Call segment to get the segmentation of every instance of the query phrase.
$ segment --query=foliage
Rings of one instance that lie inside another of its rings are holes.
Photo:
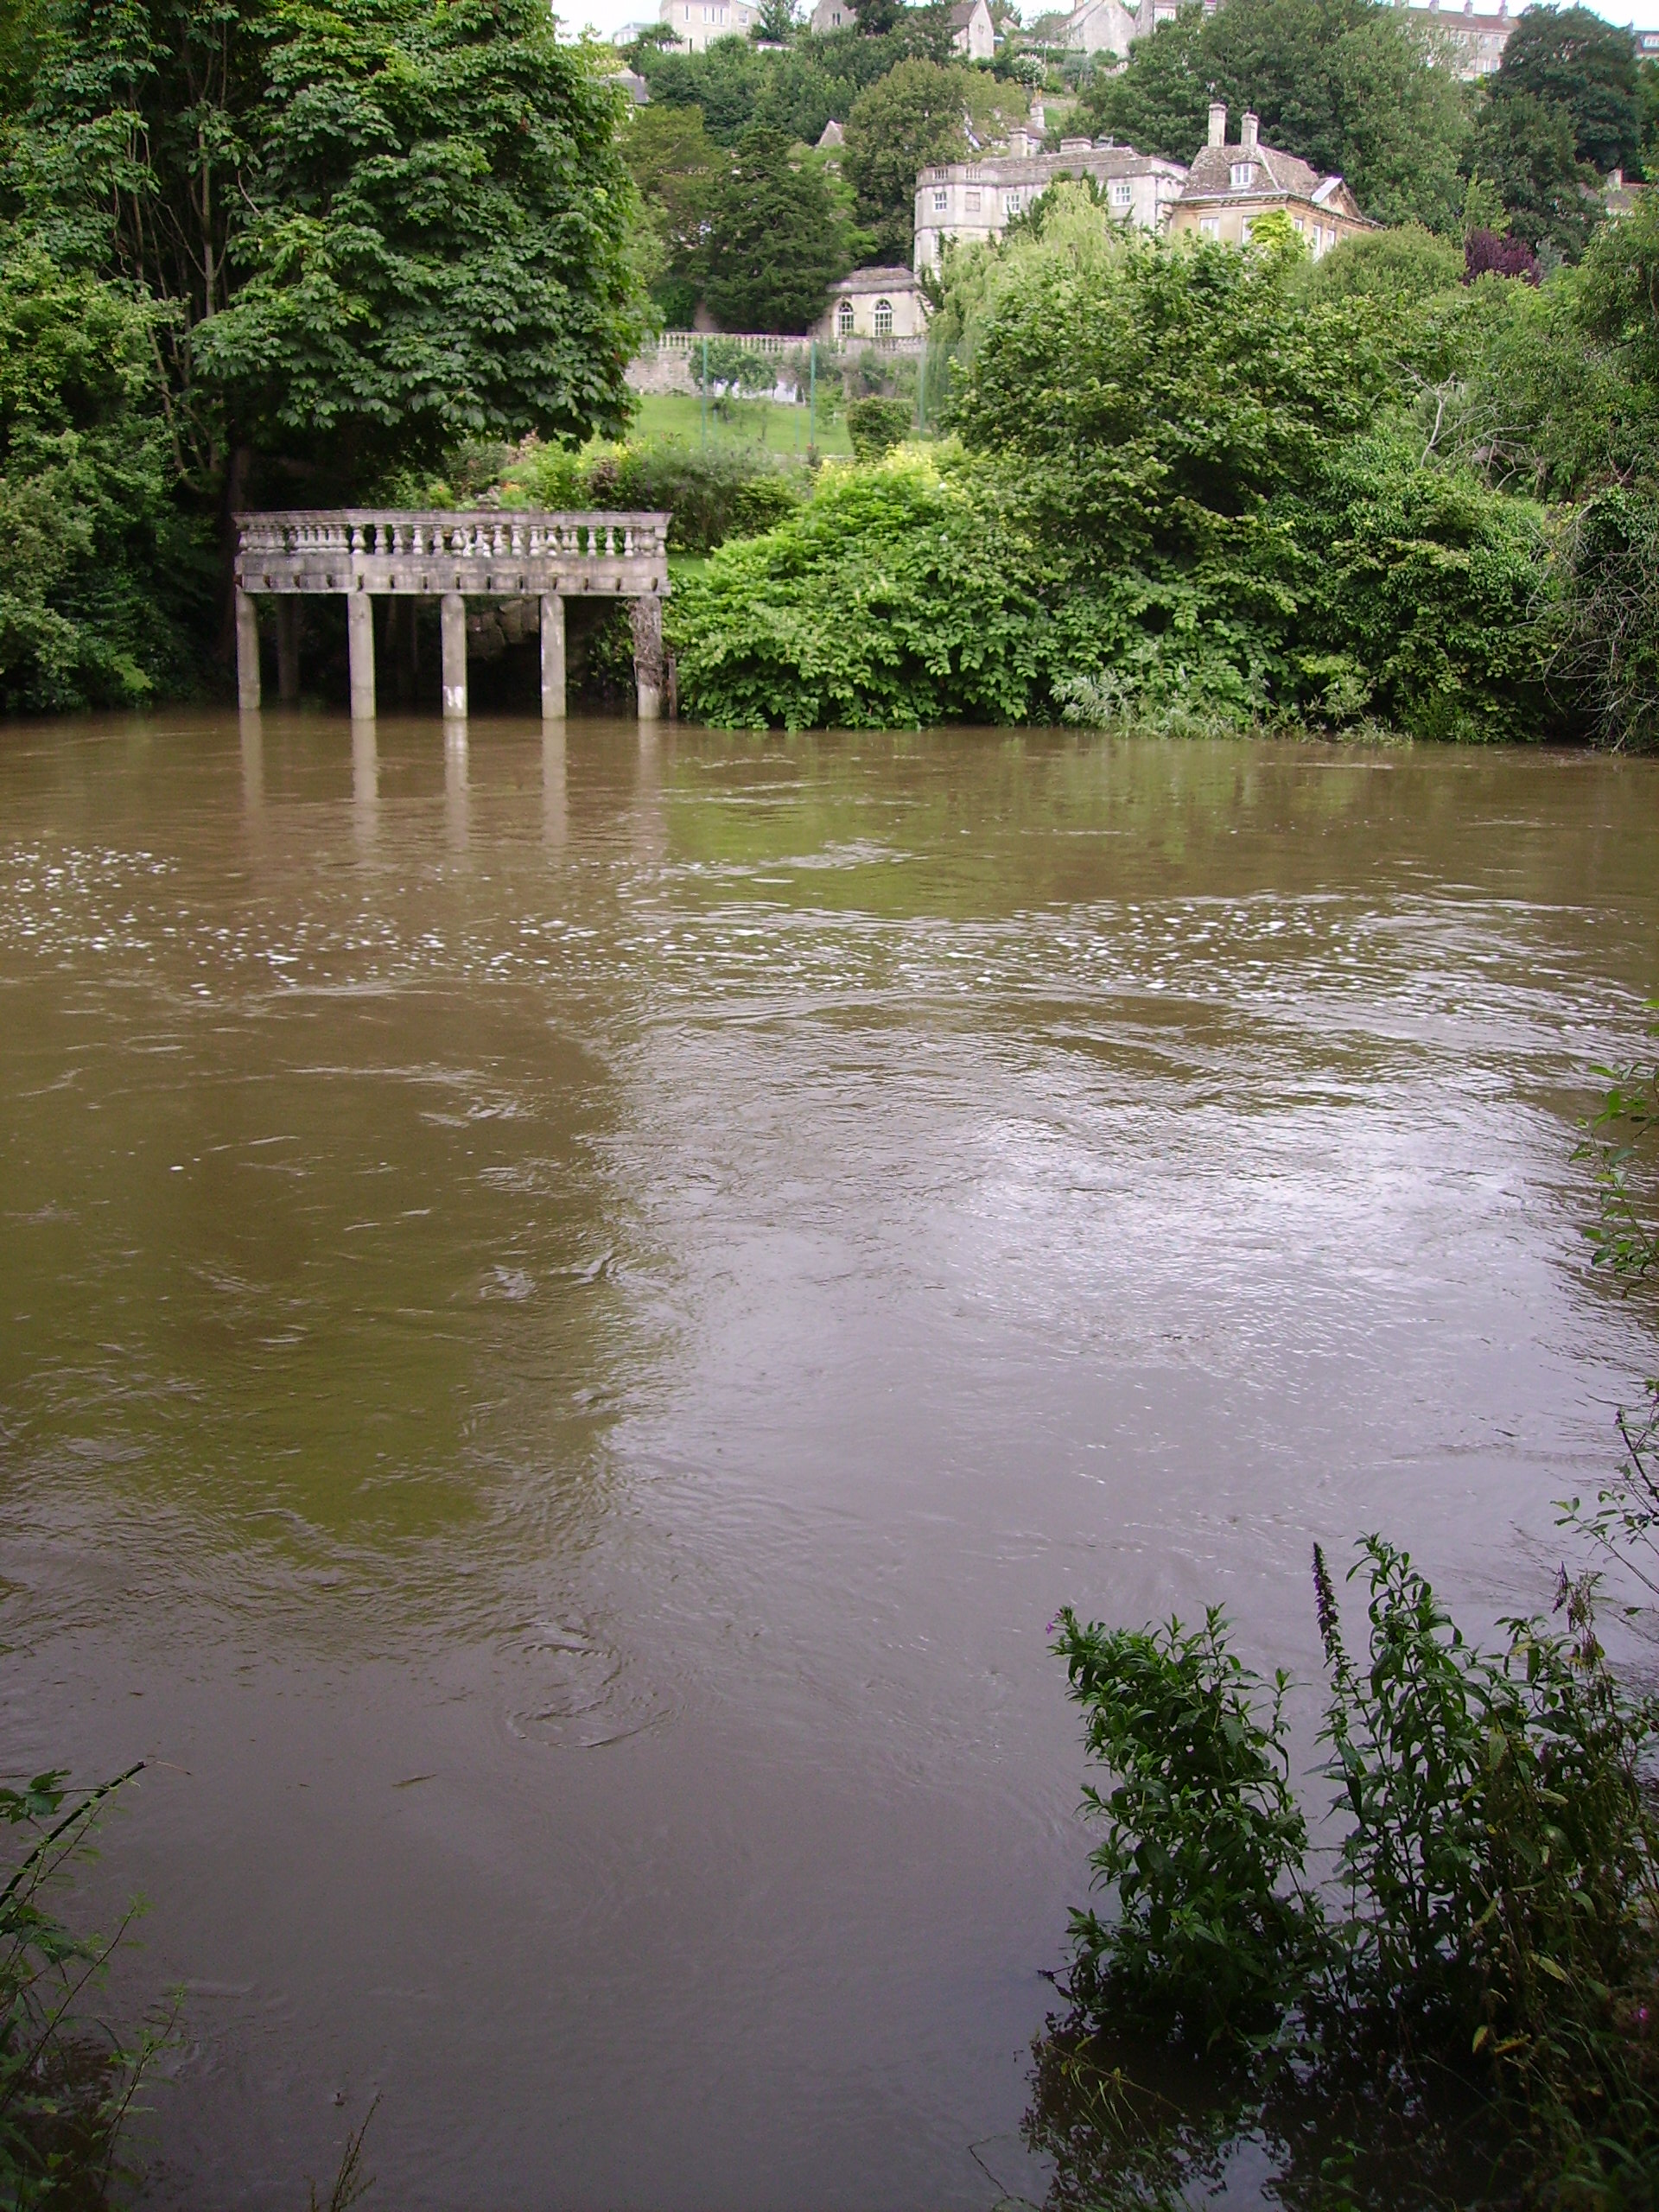
[[[1201,1630],[1110,1630],[1081,1624],[1068,1607],[1058,1617],[1054,1647],[1066,1660],[1071,1696],[1084,1708],[1086,1747],[1116,1778],[1108,1796],[1088,1784],[1084,1804],[1109,1824],[1092,1858],[1094,1885],[1116,1890],[1119,1916],[1109,1927],[1091,1910],[1072,1914],[1074,1993],[1090,2011],[1128,2023],[1149,2024],[1205,2047],[1277,2013],[1284,1985],[1320,1936],[1319,1906],[1301,1882],[1307,1831],[1289,1783],[1281,1674],[1266,1688],[1227,1646],[1224,1618],[1211,1608]]]
[[[1595,178],[1576,155],[1571,117],[1566,110],[1526,92],[1490,96],[1478,120],[1472,161],[1501,195],[1510,227],[1535,249],[1546,248],[1555,257],[1575,261],[1583,251],[1600,213],[1591,190]]]
[[[787,143],[780,133],[757,126],[747,130],[716,183],[709,204],[703,250],[704,296],[715,317],[728,328],[748,332],[803,333],[822,311],[828,288],[852,265],[857,241],[821,168],[791,161]]]
[[[878,460],[904,441],[910,429],[913,410],[903,400],[868,396],[850,403],[847,411],[848,428],[855,457],[861,461]]]
[[[251,217],[230,252],[242,280],[233,299],[198,330],[196,355],[241,423],[270,451],[299,436],[340,494],[396,460],[436,454],[461,436],[537,432],[575,439],[623,427],[627,410],[622,376],[644,327],[626,248],[636,197],[615,143],[620,97],[580,54],[557,45],[550,16],[530,0],[355,0],[334,13],[302,0],[270,0],[266,96],[256,130],[260,157]]]
[[[1511,235],[1501,236],[1491,229],[1476,228],[1468,232],[1465,242],[1465,283],[1472,283],[1484,275],[1522,279],[1535,285],[1539,280],[1539,270],[1535,255],[1524,239]]]
[[[625,511],[671,512],[670,550],[702,556],[730,538],[753,537],[773,528],[795,511],[805,496],[804,472],[779,467],[737,450],[718,449],[705,453],[671,444],[641,444],[578,456],[559,448],[533,445],[512,459],[502,473],[502,503],[558,509],[611,505]]]
[[[1304,286],[1312,297],[1335,300],[1359,298],[1388,302],[1408,310],[1459,283],[1465,274],[1465,258],[1452,242],[1413,222],[1389,231],[1352,236],[1307,267]]]
[[[668,632],[677,651],[681,697],[688,714],[732,727],[918,727],[951,719],[1025,720],[1037,689],[1041,610],[1026,583],[1023,552],[976,504],[968,485],[930,460],[906,450],[871,468],[828,468],[815,499],[763,538],[723,547],[670,604]]]
[[[1659,1222],[1654,1211],[1654,1165],[1659,1141],[1659,1058],[1636,1060],[1622,1070],[1599,1070],[1607,1086],[1599,1109],[1573,1157],[1591,1166],[1598,1193],[1598,1220],[1585,1232],[1592,1248],[1592,1262],[1628,1287],[1659,1274]],[[1649,1033],[1659,1039],[1659,1026]]]
[[[791,143],[815,143],[830,118],[845,121],[858,94],[912,55],[947,66],[952,60],[947,9],[903,10],[891,31],[877,36],[857,31],[796,39],[782,53],[767,53],[737,37],[716,41],[701,54],[683,54],[652,48],[636,48],[634,65],[648,78],[653,105],[699,108],[711,137],[733,148],[745,130],[755,124],[779,130]]]
[[[1571,2171],[1586,2189],[1605,2188],[1616,2168],[1653,2174],[1656,2147],[1649,2011],[1659,1961],[1659,1830],[1643,1777],[1656,1712],[1620,1690],[1592,1633],[1588,1583],[1560,1586],[1565,1630],[1515,1619],[1497,1656],[1467,1645],[1409,1556],[1371,1535],[1353,1570],[1369,1583],[1367,1648],[1350,1656],[1324,1557],[1314,1551],[1316,1605],[1332,1685],[1324,1734],[1338,1821],[1335,1890],[1320,1903],[1306,1871],[1307,1836],[1286,1777],[1282,1676],[1269,1694],[1232,1652],[1218,1613],[1200,1630],[1114,1631],[1063,1615],[1055,1644],[1084,1713],[1087,1744],[1117,1780],[1109,1796],[1089,1789],[1084,1803],[1111,1823],[1093,1864],[1119,1893],[1118,1917],[1073,1915],[1076,2027],[1115,2031],[1125,2016],[1158,2024],[1175,2043],[1233,2045],[1243,2072],[1216,2129],[1163,2147],[1173,2178],[1216,2170],[1218,2139],[1244,2133],[1282,2139],[1289,2102],[1335,2103],[1351,2069],[1379,2087],[1421,2113],[1452,2083],[1476,2112],[1485,2100],[1494,2139],[1524,2135],[1541,2183]]]
[[[1616,168],[1637,171],[1641,159],[1643,115],[1635,40],[1629,30],[1613,25],[1583,6],[1556,7],[1546,0],[1518,15],[1488,91],[1497,106],[1517,95],[1535,99],[1567,117],[1575,157],[1599,176]]]
[[[674,327],[690,325],[700,292],[703,228],[721,163],[721,150],[707,134],[700,109],[652,104],[639,111],[622,138],[625,158],[662,251],[662,268],[652,287],[666,321]]]
[[[1465,191],[1460,169],[1469,143],[1468,118],[1453,76],[1436,62],[1432,39],[1414,16],[1363,0],[1232,0],[1212,14],[1192,3],[1135,45],[1122,71],[1093,77],[1076,111],[1077,127],[1115,135],[1141,149],[1188,162],[1206,138],[1208,104],[1213,99],[1258,113],[1263,142],[1346,178],[1367,213],[1389,224],[1414,219],[1442,233],[1455,231]]]
[[[901,60],[889,73],[861,92],[847,116],[843,170],[855,192],[857,219],[873,232],[874,259],[908,266],[912,254],[916,177],[925,165],[965,159],[968,150],[967,126],[986,103],[978,96],[982,81],[974,72],[958,66],[943,67],[923,57]]]
[[[41,251],[10,236],[0,242],[0,525],[9,553],[0,583],[0,702],[7,710],[60,711],[88,705],[132,705],[160,691],[189,689],[194,673],[185,626],[201,584],[200,550],[168,499],[167,440],[153,350],[154,314],[93,275],[60,271]]]
[[[76,1858],[89,1855],[91,1831],[104,1803],[140,1769],[71,1802],[60,1772],[45,1772],[18,1788],[0,1786],[0,1822],[22,1832],[24,1848],[0,1883],[0,2202],[14,2212],[65,2212],[105,2203],[123,2126],[145,2068],[165,2035],[152,2024],[131,2046],[92,2034],[75,2010],[88,1989],[98,1985],[131,1916],[108,1938],[77,1936],[51,1910],[51,1894]]]

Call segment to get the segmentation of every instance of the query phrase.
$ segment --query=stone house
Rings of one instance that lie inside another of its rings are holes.
[[[721,38],[735,35],[747,37],[760,15],[760,8],[747,0],[659,0],[659,20],[675,30],[677,48],[684,52],[700,52]]]
[[[928,304],[916,276],[906,267],[877,265],[856,270],[830,288],[825,312],[809,334],[822,340],[858,339],[878,340],[918,338],[925,334]]]
[[[1030,132],[1012,132],[1007,151],[985,154],[966,162],[928,167],[918,175],[912,265],[918,270],[938,269],[946,244],[969,244],[994,238],[1052,184],[1063,177],[1092,177],[1101,185],[1114,218],[1150,231],[1164,228],[1187,175],[1181,164],[1105,140],[1065,139],[1057,152],[1047,152]]]
[[[1338,175],[1320,176],[1307,162],[1259,143],[1257,117],[1247,112],[1242,119],[1240,141],[1234,146],[1226,142],[1227,110],[1223,103],[1210,107],[1208,144],[1197,154],[1169,216],[1171,234],[1187,232],[1237,245],[1248,245],[1255,223],[1269,212],[1284,212],[1317,259],[1345,238],[1382,228],[1363,216],[1344,180]]]
[[[1495,73],[1517,17],[1511,16],[1507,0],[1501,0],[1497,12],[1478,12],[1473,0],[1464,0],[1461,8],[1441,6],[1440,0],[1428,0],[1427,16],[1437,42],[1458,78],[1471,82]],[[1394,0],[1396,5],[1407,5],[1407,0]]]
[[[856,29],[856,10],[852,0],[817,0],[810,18],[810,28],[814,35],[827,36]]]
[[[987,0],[956,0],[950,10],[951,42],[954,52],[972,62],[988,61],[994,57],[995,43],[995,25]]]
[[[1068,48],[1090,54],[1108,54],[1120,60],[1127,58],[1134,42],[1166,22],[1173,22],[1178,12],[1178,0],[1079,0],[1065,21],[1058,41]],[[1218,0],[1205,0],[1205,13],[1213,13]]]

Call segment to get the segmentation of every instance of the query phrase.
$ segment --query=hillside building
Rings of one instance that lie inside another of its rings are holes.
[[[747,0],[660,0],[658,20],[671,27],[676,34],[676,45],[683,52],[702,52],[720,38],[735,35],[747,37],[760,15],[760,8]]]
[[[1187,175],[1181,163],[1140,154],[1129,147],[1086,138],[1064,139],[1058,152],[1044,151],[1040,141],[1027,131],[1012,132],[1007,151],[982,155],[969,162],[930,166],[918,175],[912,263],[917,270],[937,270],[947,244],[972,244],[999,237],[1009,221],[1025,211],[1051,184],[1065,177],[1092,177],[1101,185],[1113,218],[1143,229],[1164,229]]]
[[[877,341],[915,339],[925,334],[928,304],[918,279],[911,270],[893,265],[878,265],[855,270],[830,289],[826,310],[809,334],[822,340],[861,339]]]
[[[1507,0],[1502,0],[1496,12],[1478,11],[1472,0],[1465,0],[1462,7],[1443,7],[1439,0],[1429,0],[1426,14],[1445,55],[1457,77],[1469,82],[1494,73],[1499,67],[1507,41],[1518,16],[1511,15]],[[1395,5],[1406,5],[1406,0],[1395,0]]]
[[[1306,162],[1259,142],[1257,117],[1248,111],[1242,119],[1240,142],[1226,143],[1227,109],[1218,102],[1210,107],[1208,143],[1195,157],[1169,216],[1171,234],[1192,232],[1204,238],[1238,245],[1249,244],[1255,224],[1270,212],[1283,212],[1318,259],[1345,238],[1382,228],[1363,215],[1350,189],[1339,175],[1322,176]]]

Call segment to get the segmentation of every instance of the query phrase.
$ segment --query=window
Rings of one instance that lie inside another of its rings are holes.
[[[1254,166],[1250,162],[1239,162],[1232,164],[1230,170],[1230,188],[1235,190],[1245,190],[1250,188],[1253,181]]]
[[[1008,215],[1016,215],[1020,212],[1021,194],[1017,189],[1005,193],[1003,201],[1005,213]]]
[[[933,205],[935,213],[944,213],[948,205],[948,193],[944,189],[935,189],[933,195]]]
[[[1240,238],[1242,245],[1248,245],[1250,241],[1253,230],[1253,224],[1250,219],[1247,218],[1242,221]]]
[[[1218,216],[1205,216],[1200,219],[1199,229],[1201,236],[1207,238],[1218,239],[1220,228]]]
[[[982,195],[980,189],[976,188],[969,188],[964,192],[964,212],[976,214],[981,213]]]
[[[1132,204],[1132,186],[1128,179],[1111,180],[1109,189],[1109,205],[1116,209],[1128,209]]]
[[[836,310],[836,327],[838,337],[849,338],[853,334],[855,324],[855,313],[852,301],[843,297],[838,304]]]
[[[893,334],[893,312],[891,301],[884,297],[875,302],[873,317],[873,330],[876,338],[891,338]]]
[[[1305,222],[1302,217],[1298,216],[1293,219],[1294,230],[1300,236],[1305,233]]]

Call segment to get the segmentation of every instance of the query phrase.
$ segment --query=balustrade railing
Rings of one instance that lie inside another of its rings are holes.
[[[239,519],[240,548],[244,556],[275,556],[285,558],[461,558],[473,561],[664,560],[668,518],[661,514],[490,510],[467,513],[335,510],[261,513]]]

